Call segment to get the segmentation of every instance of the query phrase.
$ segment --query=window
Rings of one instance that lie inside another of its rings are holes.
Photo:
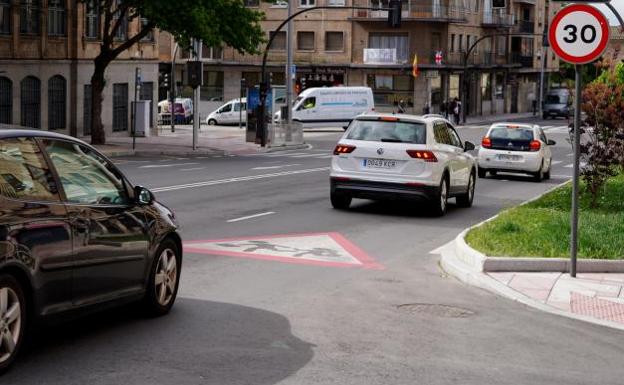
[[[463,35],[460,34],[459,37],[458,43],[459,51],[461,52],[465,52],[463,44]]]
[[[232,110],[232,103],[229,103],[227,104],[218,110],[219,113],[224,113],[233,111]]]
[[[446,123],[442,121],[437,121],[439,122],[434,123],[434,134],[435,140],[438,144],[442,144],[453,145],[453,142],[450,136]]]
[[[481,73],[481,96],[482,100],[487,101],[493,100],[492,99],[492,95],[491,78],[491,74],[487,73],[483,73],[482,75]]]
[[[65,21],[66,19],[65,0],[48,0],[48,34],[52,36],[66,36],[66,25]]]
[[[297,110],[302,110],[311,109],[315,107],[316,105],[316,97],[308,97],[302,102]]]
[[[471,43],[471,35],[467,35],[466,38],[466,48],[464,52],[466,52],[470,49]]]
[[[359,120],[355,120],[346,139],[381,142],[379,141],[397,142],[417,144],[426,144],[426,127],[424,123],[401,122]]]
[[[270,48],[271,50],[280,51],[285,51],[286,49],[286,42],[287,38],[286,33],[285,31],[281,31],[277,32],[271,31],[270,33],[270,37],[274,37]]]
[[[223,59],[223,49],[220,47],[211,47],[204,44],[203,43],[202,50],[202,58],[204,59],[219,60]]]
[[[127,15],[128,14],[124,13],[123,18],[116,31],[115,32],[114,38],[117,40],[126,40],[127,36],[128,26],[128,20]],[[119,11],[114,15],[113,16],[113,24],[111,25],[115,25],[116,22],[119,17]],[[117,7],[119,2],[120,1],[117,0],[113,1],[115,7]]]
[[[120,131],[128,131],[128,83],[118,83],[113,85],[113,131],[117,132]]]
[[[58,190],[48,166],[37,143],[32,138],[13,138],[0,140],[0,195],[14,199],[23,199],[33,201],[59,201]]]
[[[507,37],[505,36],[498,36],[497,39],[497,52],[499,56],[504,56],[506,55],[507,47],[506,49],[507,41]]]
[[[140,40],[143,42],[154,42],[154,31],[152,28],[147,34],[147,35]],[[149,22],[147,18],[141,17],[140,20],[141,25],[141,29],[145,28],[145,27]]]
[[[93,39],[99,38],[100,32],[99,2],[96,0],[90,0],[86,2],[85,17],[85,37]]]
[[[224,73],[221,71],[204,71],[203,78],[203,85],[200,90],[201,100],[208,101],[223,101],[224,79]]]
[[[379,49],[395,49],[398,62],[407,62],[409,59],[409,53],[408,34],[398,34],[376,33],[370,33],[369,35],[368,48]]]
[[[0,77],[0,123],[9,124],[13,123],[12,122],[12,81],[5,77]]]
[[[450,141],[450,144],[456,147],[463,148],[462,142],[454,128],[449,124],[447,122],[447,129]]]
[[[244,5],[247,7],[259,7],[259,0],[244,0]]]
[[[76,143],[57,140],[44,140],[43,142],[60,179],[67,201],[72,203],[87,204],[123,205],[129,202],[122,178],[113,166],[100,156],[89,149]]]
[[[64,129],[66,126],[66,82],[65,78],[59,75],[57,75],[50,78],[48,82],[48,124],[50,130],[59,129]]]
[[[299,0],[299,7],[311,7],[315,6],[315,0]]]
[[[83,93],[83,118],[84,120],[83,135],[91,135],[91,111],[92,89],[90,84],[88,84],[83,87],[84,90]]]
[[[270,75],[270,84],[275,85],[285,85],[285,73],[281,71],[279,72],[272,72],[268,75]]]
[[[436,51],[442,49],[442,45],[441,40],[442,40],[441,33],[437,32],[433,32],[431,35],[431,51],[435,52]]]
[[[11,34],[11,0],[0,0],[0,34]]]
[[[328,6],[337,6],[335,7],[345,6],[346,1],[344,0],[328,0],[327,3]]]
[[[297,34],[297,49],[301,51],[313,51],[315,48],[314,32],[309,32],[299,31]]]
[[[497,73],[495,79],[495,88],[496,86],[495,95],[496,99],[504,99],[503,84],[504,86],[504,74],[502,73]]]
[[[140,100],[148,101],[152,102],[150,104],[150,127],[153,127],[153,103],[154,105],[153,97],[154,83],[152,82],[143,82],[142,84],[141,82],[140,94],[139,96]]]
[[[242,78],[244,78],[246,82],[247,87],[252,87],[259,84],[260,82],[260,73],[258,72],[243,72],[242,74]]]
[[[450,50],[451,52],[455,52],[455,34],[451,34]]]
[[[26,127],[39,128],[40,126],[40,101],[41,97],[40,92],[40,80],[37,78],[32,76],[28,76],[21,81],[21,125]]]
[[[367,77],[367,85],[374,90],[373,94],[376,105],[396,105],[402,101],[409,106],[413,106],[413,77],[406,75],[379,75],[369,74]]]
[[[20,0],[20,33],[25,34],[39,34],[40,30],[40,4],[39,0]]]
[[[343,32],[326,32],[325,37],[325,51],[331,51],[340,52],[344,51],[344,36]]]

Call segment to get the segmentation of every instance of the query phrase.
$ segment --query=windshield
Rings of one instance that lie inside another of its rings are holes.
[[[426,128],[424,123],[393,121],[382,121],[360,120],[355,120],[352,124],[346,139],[368,141],[391,142],[422,144],[426,144]]]
[[[567,103],[567,97],[564,95],[551,94],[546,96],[546,103],[551,104],[563,104]]]
[[[533,130],[530,128],[522,128],[494,127],[488,136],[493,140],[497,140],[498,139],[512,141],[516,140],[523,141],[529,141],[533,140]]]

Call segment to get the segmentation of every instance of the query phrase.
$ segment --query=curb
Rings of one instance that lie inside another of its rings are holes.
[[[313,147],[309,144],[305,143],[301,144],[291,145],[285,145],[270,147],[265,151],[262,152],[265,153],[269,153],[282,151],[291,150],[306,149],[310,149]]]
[[[465,236],[469,231],[495,219],[500,215],[500,213],[464,230],[452,241],[440,249],[440,264],[442,269],[462,282],[469,285],[478,287],[520,303],[548,313],[583,321],[624,331],[624,324],[609,321],[563,311],[536,300],[528,297],[521,293],[516,291],[484,273],[488,261],[497,261],[470,247],[465,241]],[[570,182],[566,182],[552,188],[518,206],[525,205]],[[534,258],[526,258],[521,261],[517,258],[512,259],[516,261],[514,268],[518,269],[519,262],[531,262],[530,267],[538,266],[533,264]],[[509,260],[513,258],[498,258],[499,262],[489,262],[494,266],[507,264],[503,260]],[[578,260],[583,262],[588,261],[601,263],[606,261]],[[554,261],[553,267],[558,267],[558,261]],[[583,263],[579,263],[579,266],[590,266]],[[517,271],[537,271],[535,270],[513,270]],[[492,271],[511,271],[509,270],[488,270]],[[545,270],[549,271],[561,271],[559,270]],[[551,263],[547,259],[546,263]]]
[[[486,119],[472,122],[472,121],[466,123],[462,125],[458,125],[457,127],[459,128],[463,128],[467,126],[474,125],[488,124],[491,123],[516,119],[526,119],[534,117],[531,113],[529,116],[527,112],[527,115],[523,115],[515,117],[507,117],[507,119],[494,118],[490,119]],[[537,115],[534,116],[537,117]]]
[[[146,156],[156,156],[160,155],[169,156],[201,156],[224,155],[227,153],[222,150],[216,150],[212,149],[208,150],[179,150],[181,151],[172,150],[118,150],[109,151],[97,149],[102,153],[107,156],[112,158],[116,157],[139,156],[137,157]]]

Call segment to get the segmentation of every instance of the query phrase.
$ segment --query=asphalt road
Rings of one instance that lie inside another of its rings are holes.
[[[330,155],[341,131],[306,133],[306,139],[314,148],[266,155],[177,159],[173,158],[129,158],[116,161],[133,182],[155,189],[157,198],[175,210],[186,242],[302,233],[301,244],[307,245],[306,234],[338,233],[375,263],[368,267],[319,264],[303,257],[301,263],[245,258],[225,252],[221,255],[186,252],[178,301],[170,316],[145,320],[130,307],[82,319],[47,330],[21,358],[13,370],[0,379],[0,384],[279,384],[545,384],[621,384],[624,377],[624,333],[544,313],[461,283],[446,275],[438,265],[438,256],[429,252],[452,240],[461,230],[565,181],[571,174],[571,153],[565,129],[554,127],[546,135],[559,143],[553,149],[555,163],[552,180],[537,184],[522,176],[506,176],[478,180],[474,207],[466,210],[452,206],[446,217],[436,219],[425,214],[424,206],[356,200],[349,211],[332,210],[329,200],[328,168]],[[486,126],[460,129],[461,138],[479,143]],[[548,121],[543,125],[564,126],[566,121]]]

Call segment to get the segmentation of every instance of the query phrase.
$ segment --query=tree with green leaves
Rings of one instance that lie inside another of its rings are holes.
[[[241,53],[258,53],[258,47],[264,40],[262,30],[259,23],[263,17],[263,13],[245,7],[243,0],[81,0],[81,2],[97,8],[103,17],[102,36],[99,53],[94,60],[95,69],[91,78],[92,100],[91,124],[92,128],[91,144],[105,144],[106,140],[101,118],[106,69],[120,54],[133,46],[155,29],[169,32],[182,47],[190,47],[191,38],[200,39],[208,46],[229,46]],[[127,36],[121,42],[115,38],[125,19],[129,22],[142,17],[147,20],[136,34]]]

